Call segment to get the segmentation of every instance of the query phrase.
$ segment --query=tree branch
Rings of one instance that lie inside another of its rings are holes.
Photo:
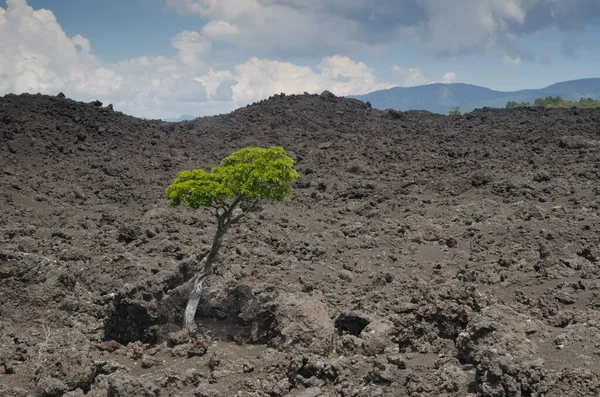
[[[248,213],[244,212],[235,217],[230,219],[228,223],[228,225],[231,225],[237,222],[241,219],[247,216],[247,214]]]
[[[237,207],[242,200],[242,198],[241,196],[237,196],[231,204],[228,209],[229,216],[231,216],[231,215],[236,207]]]
[[[259,203],[260,203],[260,199],[256,199],[249,205],[242,209],[243,212],[235,217],[230,219],[230,220],[227,225],[231,225],[248,216],[248,213],[251,212],[256,209]]]

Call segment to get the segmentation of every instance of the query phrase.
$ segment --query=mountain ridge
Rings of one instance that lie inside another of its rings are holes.
[[[526,89],[514,91],[498,91],[475,85],[463,83],[437,83],[412,87],[393,87],[388,89],[375,91],[362,95],[353,95],[348,97],[371,103],[376,109],[415,110],[426,110],[436,113],[447,114],[450,109],[459,106],[463,112],[468,112],[477,108],[488,107],[505,107],[506,103],[510,101],[533,103],[536,98],[551,96],[559,96],[567,100],[577,101],[582,98],[590,97],[594,99],[600,99],[600,78],[586,78],[555,83],[540,89]]]

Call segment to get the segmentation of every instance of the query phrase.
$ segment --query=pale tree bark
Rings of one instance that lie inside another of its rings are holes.
[[[195,329],[196,325],[194,320],[197,309],[199,302],[201,296],[202,288],[204,282],[209,275],[205,273],[200,273],[202,274],[197,274],[194,280],[193,288],[187,303],[184,315],[184,328],[190,330],[190,331]]]
[[[184,315],[184,328],[192,331],[197,327],[194,319],[200,299],[204,282],[214,271],[213,265],[216,259],[224,237],[230,226],[246,216],[247,213],[256,207],[257,202],[252,203],[243,209],[241,214],[234,214],[234,211],[240,203],[242,199],[238,198],[228,205],[219,204],[214,206],[217,223],[217,227],[211,248],[207,256],[201,262],[199,272],[194,278],[193,287],[187,303]]]
[[[210,250],[207,256],[201,261],[199,272],[194,278],[193,287],[186,306],[184,317],[184,328],[191,330],[195,329],[196,325],[194,321],[195,316],[201,295],[203,285],[207,277],[214,273],[213,265],[222,243],[223,238],[227,230],[228,226],[219,221],[216,233]]]

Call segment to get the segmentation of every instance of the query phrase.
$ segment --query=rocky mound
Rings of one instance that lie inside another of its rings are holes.
[[[60,96],[8,95],[0,99],[0,394],[8,396],[320,396],[596,396],[600,394],[600,198],[600,110],[480,109],[458,118],[422,112],[377,111],[360,101],[323,95],[276,96],[225,115],[177,123],[132,118],[99,103],[79,103]],[[281,145],[296,161],[300,176],[291,199],[281,205],[267,205],[250,220],[230,230],[222,250],[216,275],[208,279],[197,317],[202,332],[192,336],[179,329],[194,257],[204,252],[212,238],[213,226],[209,213],[167,208],[164,190],[180,170],[216,166],[221,158],[242,147]]]

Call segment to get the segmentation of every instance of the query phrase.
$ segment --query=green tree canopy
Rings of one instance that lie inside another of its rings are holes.
[[[175,180],[166,190],[169,205],[174,206],[182,204],[195,209],[203,206],[218,208],[224,206],[229,202],[234,201],[241,205],[254,203],[260,200],[282,201],[285,197],[291,194],[290,183],[296,180],[298,176],[297,172],[293,169],[294,162],[281,147],[261,148],[248,147],[234,153],[223,159],[220,167],[213,168],[210,172],[200,169],[180,172]]]

